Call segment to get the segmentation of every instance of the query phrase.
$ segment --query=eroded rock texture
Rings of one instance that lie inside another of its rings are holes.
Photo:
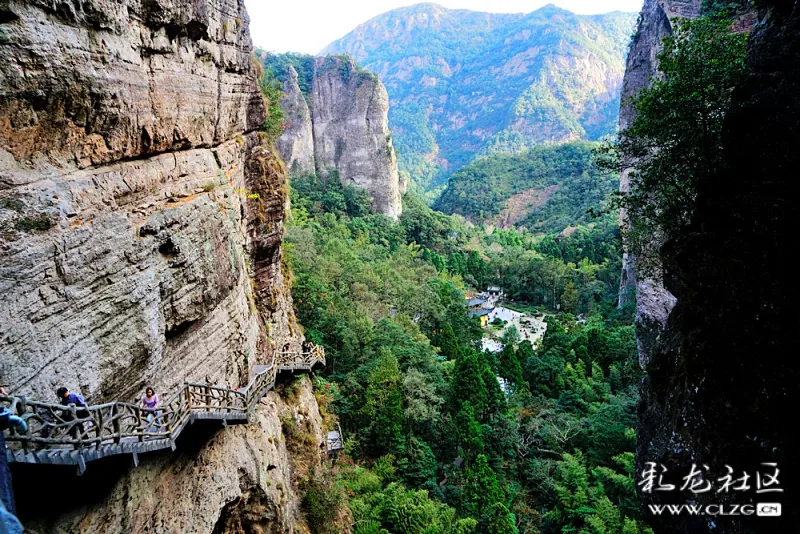
[[[287,340],[299,343],[290,297],[284,281],[280,246],[287,199],[285,166],[259,133],[265,111],[253,68],[247,15],[242,0],[120,0],[116,1],[0,0],[0,352],[12,393],[53,401],[55,388],[64,384],[96,404],[111,399],[135,401],[149,384],[164,398],[187,380],[239,386],[249,381],[251,365],[269,362],[274,349]],[[95,532],[213,532],[223,517],[257,515],[264,532],[291,532],[297,502],[287,478],[289,459],[268,441],[276,436],[277,413],[264,405],[256,425],[221,432],[205,447],[206,438],[182,443],[196,451],[144,460],[138,469],[110,477],[109,499],[84,503],[40,531]],[[284,497],[269,488],[260,463],[268,457],[282,472]],[[61,478],[65,488],[76,482]],[[43,471],[45,481],[55,472]]]
[[[252,47],[247,28],[248,17],[240,0],[131,0],[119,1],[3,0],[0,36],[3,52],[0,57],[3,85],[0,97],[0,146],[19,162],[31,161],[44,167],[53,163],[69,163],[78,169],[170,150],[213,146],[263,124],[263,105],[254,85],[250,56]],[[8,175],[13,165],[6,161],[3,182],[13,184],[26,181],[25,176]]]
[[[645,503],[747,504],[781,502],[783,514],[779,519],[740,515],[736,517],[648,516],[656,532],[795,533],[800,509],[796,492],[798,435],[791,421],[795,418],[800,374],[793,335],[800,325],[794,309],[798,298],[797,286],[790,273],[790,258],[800,226],[789,208],[796,186],[800,132],[800,13],[794,1],[761,1],[758,22],[751,31],[748,58],[753,73],[735,90],[724,128],[725,168],[699,187],[696,213],[689,229],[664,243],[665,289],[678,299],[663,328],[658,349],[649,356],[639,409],[637,462],[640,471],[646,461],[662,463],[672,475],[668,480],[679,485],[693,463],[708,467],[712,481],[727,474],[727,464],[741,477],[743,471],[750,473],[749,491],[715,493],[659,492],[640,494]],[[757,473],[774,473],[774,467],[760,464],[777,463],[781,492],[759,493]]]
[[[336,56],[315,58],[313,85],[307,101],[297,83],[297,76],[293,68],[284,86],[286,97],[281,101],[288,126],[277,145],[283,158],[294,173],[315,172],[325,180],[332,171],[337,171],[339,179],[369,192],[376,212],[396,219],[402,211],[401,195],[405,192],[405,185],[399,177],[397,160],[388,125],[389,99],[385,88],[376,75],[358,69],[351,59]],[[313,143],[313,154],[309,152],[309,143]]]
[[[260,324],[255,304],[262,303],[263,320],[276,325],[275,335],[286,335],[290,308],[281,298],[280,244],[285,196],[282,171],[276,157],[262,145],[259,133],[250,133],[211,149],[193,149],[46,177],[4,190],[3,231],[0,304],[2,331],[1,356],[7,363],[12,392],[49,400],[59,384],[80,390],[92,403],[114,399],[133,400],[147,383],[162,392],[175,391],[184,380],[211,380],[216,383],[245,384],[249,378],[249,365],[267,358],[275,341]],[[26,224],[46,217],[51,229],[31,229]],[[272,158],[276,172],[268,176],[258,160]],[[255,289],[250,278],[266,268]],[[248,201],[246,191],[257,191],[261,198]],[[256,223],[256,211],[264,210],[265,221]],[[248,233],[248,224],[259,224]]]

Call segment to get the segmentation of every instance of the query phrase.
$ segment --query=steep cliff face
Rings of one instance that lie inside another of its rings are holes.
[[[401,189],[396,156],[392,143],[388,122],[389,99],[385,87],[374,74],[358,70],[351,59],[335,58],[320,58],[315,61],[315,72],[312,93],[312,119],[314,127],[314,144],[317,170],[324,178],[331,169],[337,170],[342,179],[370,192],[375,210],[396,219],[401,213]]]
[[[672,19],[676,17],[693,18],[702,14],[702,0],[645,0],[629,49],[622,89],[619,123],[620,130],[627,128],[635,116],[630,98],[649,84],[658,71],[658,54],[662,51],[662,39],[672,33]],[[627,251],[624,255],[619,299],[620,305],[632,298],[636,299],[637,340],[639,345],[639,355],[641,366],[646,365],[650,358],[659,352],[666,341],[664,334],[669,316],[676,302],[675,296],[666,288],[661,274],[652,274],[647,277],[637,276],[635,265],[637,259]],[[733,27],[737,31],[748,31],[754,24],[756,15],[754,10],[738,10]],[[629,191],[630,168],[622,172],[620,179],[620,191]],[[654,241],[650,252],[655,255],[663,243]],[[624,226],[626,214],[622,211],[621,220]]]
[[[287,78],[283,84],[283,91],[285,95],[281,102],[285,120],[284,133],[276,143],[276,148],[281,155],[291,173],[297,175],[312,173],[316,171],[314,156],[314,141],[311,114],[306,99],[299,86],[297,72],[291,64],[288,68]]]
[[[135,401],[147,384],[167,396],[186,379],[238,386],[247,382],[252,364],[267,363],[279,342],[300,342],[282,270],[281,239],[287,199],[285,168],[257,131],[264,122],[264,105],[254,77],[247,17],[242,0],[8,1],[0,1],[0,359],[6,364],[11,393],[52,401],[54,388],[64,385],[97,403],[112,399]],[[249,496],[262,495],[258,504],[275,510],[273,532],[290,531],[296,499],[280,499],[265,488],[266,479],[255,466],[278,423],[274,408],[260,406],[258,424],[220,435],[187,456],[145,458],[141,467],[120,477],[107,501],[89,503],[50,527],[71,532],[210,532],[234,502],[247,514]],[[155,498],[145,488],[159,488],[159,511],[131,503]],[[288,473],[289,459],[280,451],[272,451],[273,463]],[[192,488],[201,487],[212,499],[196,501]],[[164,517],[160,508],[189,511]],[[198,463],[215,476],[204,477]],[[100,516],[109,522],[99,531]]]
[[[666,240],[664,257],[674,259],[664,266],[665,291],[678,298],[662,329],[657,351],[649,353],[639,410],[637,461],[662,463],[679,486],[692,465],[708,466],[707,479],[716,480],[734,469],[737,478],[750,473],[749,490],[723,493],[657,492],[640,494],[646,503],[751,504],[761,502],[782,502],[783,516],[777,519],[752,516],[725,517],[649,516],[656,532],[711,532],[739,533],[796,531],[798,519],[797,497],[791,486],[797,475],[798,432],[788,423],[797,404],[800,367],[792,356],[796,342],[792,335],[800,325],[794,312],[799,293],[790,271],[788,257],[800,228],[788,205],[796,183],[800,114],[800,13],[794,1],[763,1],[749,40],[748,62],[753,72],[734,92],[732,107],[726,117],[723,134],[725,167],[699,186],[696,210],[690,228]],[[758,473],[773,473],[776,465],[782,492],[759,493]]]
[[[0,146],[18,161],[32,161],[45,168],[55,162],[65,162],[79,169],[171,150],[213,146],[258,126],[263,117],[263,107],[253,84],[249,56],[251,48],[244,8],[238,0],[202,1],[133,0],[110,3],[93,0],[85,2],[4,0],[2,7],[2,30],[4,90],[0,118]],[[26,182],[24,166],[5,164],[3,182],[11,186]]]
[[[352,184],[369,192],[375,211],[396,219],[402,211],[401,197],[405,190],[405,185],[399,177],[397,160],[388,124],[389,101],[385,87],[375,75],[358,69],[352,60],[341,57],[315,58],[311,92],[307,102],[297,83],[297,73],[290,66],[289,75],[284,82],[285,98],[281,101],[288,125],[278,144],[281,156],[293,172],[308,172],[313,169],[325,180],[334,169],[343,182]],[[313,154],[309,154],[309,142],[313,142]]]
[[[621,131],[629,126],[635,114],[630,101],[631,97],[647,86],[657,73],[658,63],[657,57],[662,49],[662,39],[672,33],[671,16],[696,17],[700,10],[700,0],[645,0],[629,50],[623,82],[619,123]],[[636,278],[635,259],[632,254],[626,252],[623,257],[622,277],[620,287],[620,305],[627,299],[636,298],[636,317],[640,364],[644,367],[651,356],[659,351],[668,318],[677,300],[664,286],[660,276]],[[631,170],[627,169],[621,173],[620,186],[621,191],[628,191]],[[653,243],[654,253],[661,244]],[[624,224],[626,214],[622,211],[621,218]]]

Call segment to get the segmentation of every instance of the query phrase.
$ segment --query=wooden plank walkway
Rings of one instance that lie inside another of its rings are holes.
[[[251,380],[246,387],[238,390],[202,384],[188,383],[154,411],[129,403],[119,401],[79,408],[29,400],[24,397],[8,397],[0,395],[0,405],[24,420],[29,428],[24,435],[11,428],[4,432],[7,445],[6,454],[9,462],[77,466],[80,474],[85,471],[87,462],[114,455],[130,454],[138,466],[138,455],[152,451],[176,448],[176,440],[186,426],[197,421],[220,421],[224,424],[247,424],[255,406],[273,388],[278,372],[310,371],[316,365],[325,365],[325,356],[323,347],[314,346],[309,352],[280,352],[271,365],[253,367]]]

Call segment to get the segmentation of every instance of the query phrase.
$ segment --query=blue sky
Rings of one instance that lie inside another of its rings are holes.
[[[251,32],[255,45],[276,52],[292,51],[315,54],[331,42],[343,36],[360,24],[382,13],[399,7],[411,5],[420,2],[399,0],[282,0],[277,2],[273,0],[245,0],[251,20]],[[639,11],[644,0],[439,0],[435,2],[448,8],[504,13],[527,13],[550,3],[577,13],[592,14],[614,11]]]

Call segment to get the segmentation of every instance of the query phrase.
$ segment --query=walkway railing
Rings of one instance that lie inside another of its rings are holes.
[[[139,453],[169,448],[175,449],[177,438],[187,425],[197,420],[217,420],[226,423],[247,423],[254,408],[267,392],[273,388],[278,373],[284,371],[308,371],[318,364],[326,365],[323,347],[314,346],[309,352],[283,352],[276,355],[273,364],[254,367],[252,380],[240,390],[203,384],[186,382],[180,390],[154,410],[119,401],[81,407],[33,401],[24,397],[0,396],[0,405],[21,418],[27,424],[27,432],[19,433],[12,428],[5,431],[8,462],[77,465],[80,472],[85,471],[85,462],[117,454],[132,454],[137,465]]]

